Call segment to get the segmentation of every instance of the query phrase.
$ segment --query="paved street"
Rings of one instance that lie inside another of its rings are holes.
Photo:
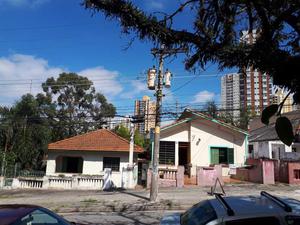
[[[161,188],[159,191],[159,198],[157,203],[152,203],[148,201],[149,194],[149,190],[142,189],[138,190],[116,191],[112,192],[94,191],[62,190],[20,190],[0,190],[0,204],[37,204],[48,208],[58,213],[68,219],[72,221],[89,224],[157,224],[162,216],[167,213],[171,213],[177,211],[183,211],[200,201],[212,197],[206,194],[211,188],[193,186],[182,188]],[[224,188],[228,196],[237,195],[257,195],[263,190],[279,196],[284,196],[300,200],[300,186],[291,186],[283,184],[275,185],[262,185],[247,183],[239,184],[225,185]]]

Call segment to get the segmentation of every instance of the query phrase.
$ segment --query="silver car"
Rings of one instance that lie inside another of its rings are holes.
[[[224,197],[220,194],[215,194],[215,199],[202,201],[195,205],[184,213],[180,214],[179,213],[163,217],[160,223],[162,225],[238,225],[300,225],[300,202],[294,199],[280,198],[274,196],[266,192],[261,192],[261,196],[248,196]]]

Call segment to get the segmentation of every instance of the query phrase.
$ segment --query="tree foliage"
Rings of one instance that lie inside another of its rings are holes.
[[[50,124],[53,129],[53,140],[57,140],[83,133],[93,129],[101,128],[101,127],[107,118],[114,117],[116,110],[112,104],[108,103],[104,95],[96,92],[92,82],[85,77],[80,76],[74,73],[61,73],[56,80],[52,77],[47,79],[45,83],[42,84],[43,90],[46,94],[38,94],[37,99],[41,107],[43,107],[45,115],[49,118]]]
[[[218,116],[218,108],[215,102],[216,101],[207,101],[204,106],[203,108],[204,112],[214,118],[217,118]]]
[[[42,160],[47,149],[47,146],[50,140],[51,132],[47,119],[41,116],[42,114],[37,101],[32,95],[28,94],[21,97],[12,108],[1,108],[0,112],[1,118],[1,127],[0,131],[1,139],[0,146],[2,154],[2,165],[16,162],[20,162],[22,167],[33,168],[41,168],[42,164]]]
[[[122,125],[118,125],[114,130],[115,133],[124,138],[130,141],[130,130],[124,126]],[[135,130],[134,133],[134,143],[142,147],[146,147],[146,146],[148,143],[144,136],[139,133],[138,130]]]
[[[171,12],[161,12],[161,17],[156,14],[147,13],[136,6],[129,0],[84,0],[84,6],[94,12],[102,12],[106,17],[117,19],[120,23],[124,33],[134,32],[142,40],[147,40],[157,44],[164,44],[166,48],[180,47],[184,46],[189,49],[185,62],[186,69],[204,68],[208,62],[218,63],[220,69],[238,67],[242,72],[246,68],[251,67],[272,76],[274,84],[287,89],[293,94],[294,103],[300,104],[300,77],[298,73],[300,69],[300,0],[294,0],[196,0],[186,0],[182,3],[178,2],[178,8]],[[193,22],[184,28],[177,26],[175,19],[185,11],[193,18]],[[279,138],[291,140],[293,137],[292,132],[280,132]],[[290,128],[287,126],[279,126],[282,131]],[[278,116],[282,115],[279,107]]]
[[[136,32],[139,38],[143,40],[149,40],[155,43],[163,43],[166,47],[189,46],[189,51],[185,63],[187,70],[199,65],[203,68],[207,62],[215,62],[219,63],[220,69],[226,68],[237,67],[242,68],[252,66],[263,72],[269,73],[273,78],[275,84],[283,86],[289,89],[294,93],[294,99],[298,104],[300,101],[300,80],[297,73],[300,69],[300,49],[299,45],[300,25],[300,2],[297,0],[257,0],[253,1],[245,0],[187,0],[178,6],[177,10],[171,13],[164,13],[162,18],[157,17],[157,14],[148,14],[140,9],[128,0],[85,0],[84,3],[86,8],[102,12],[108,17],[118,19],[125,33]],[[176,17],[185,10],[192,16],[194,16],[194,20],[192,24],[187,24],[185,29],[178,29],[174,22]],[[246,30],[250,35],[254,29],[259,33],[254,43],[248,45],[245,41],[241,41],[241,33]]]
[[[43,169],[43,161],[48,143],[98,128],[105,122],[105,118],[112,117],[115,115],[115,108],[112,104],[108,103],[105,97],[101,94],[96,92],[91,81],[84,77],[71,73],[62,73],[57,79],[49,78],[42,86],[45,93],[40,93],[35,97],[30,94],[25,95],[11,107],[0,107],[0,160],[2,174],[7,165],[19,162],[22,168],[33,169]]]

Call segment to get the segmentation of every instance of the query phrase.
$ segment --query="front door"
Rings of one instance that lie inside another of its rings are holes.
[[[189,166],[190,162],[189,142],[179,142],[178,151],[179,149],[179,165],[184,166],[185,170],[185,174],[190,176],[190,170]]]

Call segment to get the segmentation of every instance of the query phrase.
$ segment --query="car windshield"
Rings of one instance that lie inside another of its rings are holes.
[[[215,219],[217,219],[217,216],[215,211],[209,202],[210,201],[204,201],[195,205],[191,208],[181,215],[181,217],[180,221],[181,225],[203,225]]]

